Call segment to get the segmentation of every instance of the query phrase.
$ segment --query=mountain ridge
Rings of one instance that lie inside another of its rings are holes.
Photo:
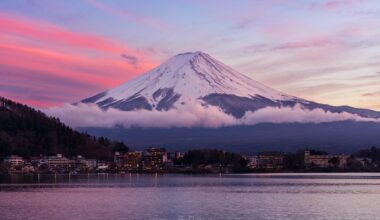
[[[316,149],[336,153],[353,153],[374,146],[380,147],[380,141],[379,137],[380,129],[380,123],[368,122],[341,121],[339,122],[317,123],[286,123],[278,124],[268,123],[246,126],[234,126],[214,128],[206,128],[202,127],[194,128],[130,128],[119,127],[109,128],[94,127],[78,128],[80,130],[88,132],[96,136],[105,136],[115,140],[126,141],[136,149],[143,149],[147,147],[164,147],[169,150],[185,151],[189,149],[214,148],[222,149],[228,151],[249,154],[253,154],[262,151],[270,151],[293,152],[307,148]]]

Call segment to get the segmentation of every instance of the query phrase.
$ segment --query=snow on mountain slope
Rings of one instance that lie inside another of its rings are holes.
[[[139,77],[129,81],[115,88],[82,101],[85,102],[93,102],[104,108],[115,107],[123,110],[148,109],[168,110],[173,106],[180,104],[184,105],[194,101],[199,100],[212,94],[228,94],[240,97],[245,97],[250,99],[254,97],[265,97],[271,100],[287,100],[296,98],[270,88],[248,77],[217,61],[207,54],[200,52],[178,54],[154,69]]]
[[[201,52],[180,54],[172,58],[156,68],[140,77],[130,81],[118,87],[107,92],[107,95],[98,101],[101,101],[109,97],[117,99],[122,99],[130,97],[139,91],[139,94],[145,97],[152,97],[155,92],[159,89],[172,88],[176,94],[181,94],[181,96],[192,98],[200,98],[212,93],[233,94],[244,97],[251,97],[257,95],[267,96],[273,99],[283,99],[288,97],[288,96],[263,85],[239,73],[219,62],[215,60],[210,56]],[[153,102],[154,100],[149,100]]]
[[[127,82],[117,87],[83,100],[80,102],[87,103],[95,103],[103,109],[113,108],[126,111],[132,111],[141,109],[150,110],[166,111],[175,108],[198,103],[204,106],[210,105],[219,107],[226,113],[232,115],[237,118],[242,118],[247,111],[255,111],[267,107],[292,107],[299,103],[307,109],[319,108],[333,112],[347,112],[357,114],[366,117],[380,117],[380,113],[374,111],[362,109],[356,109],[348,107],[335,107],[312,102],[292,96],[286,94],[266,86],[236,71],[222,63],[216,60],[209,55],[202,52],[196,52],[192,53],[185,53],[176,55],[159,66],[141,76]]]

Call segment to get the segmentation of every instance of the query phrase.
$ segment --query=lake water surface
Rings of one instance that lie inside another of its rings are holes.
[[[258,174],[236,175],[149,175],[135,174],[113,175],[109,174],[73,175],[6,175],[0,176],[0,219],[150,219],[176,219],[185,220],[212,219],[216,220],[225,219],[283,219],[296,220],[329,219],[333,220],[344,219],[350,220],[365,219],[371,220],[380,219],[380,174]]]

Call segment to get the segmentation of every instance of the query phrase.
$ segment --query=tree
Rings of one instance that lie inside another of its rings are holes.
[[[339,165],[340,161],[341,160],[337,157],[332,157],[334,158],[331,158],[328,162],[334,166],[335,167],[337,167]]]
[[[120,152],[124,153],[129,151],[129,147],[127,146],[122,142],[115,142],[113,146],[113,152]]]

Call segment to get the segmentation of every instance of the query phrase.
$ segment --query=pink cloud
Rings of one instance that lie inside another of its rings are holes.
[[[0,26],[1,32],[11,34],[22,36],[26,36],[30,39],[38,40],[42,40],[53,43],[63,44],[67,44],[83,48],[90,49],[97,51],[108,52],[114,52],[119,53],[123,52],[124,45],[119,44],[101,37],[87,34],[73,32],[69,31],[57,26],[41,21],[32,20],[16,15],[5,13],[0,13]]]
[[[72,31],[43,21],[26,18],[18,15],[6,13],[0,13],[0,74],[3,80],[1,84],[0,94],[32,105],[43,106],[55,105],[69,100],[75,101],[104,89],[118,85],[154,67],[158,64],[143,53],[133,49],[122,43],[109,38],[91,34]],[[127,62],[120,56],[125,53],[128,57],[133,58],[134,62]],[[18,94],[23,92],[28,91],[28,97],[22,97]],[[52,89],[43,91],[36,87]],[[49,87],[54,84],[59,90]],[[73,85],[80,85],[80,89],[73,87]],[[65,94],[66,98],[56,95]],[[17,86],[12,82],[19,82]]]
[[[76,49],[87,50],[91,50],[91,52],[110,53],[119,56],[123,53],[137,58],[139,62],[151,66],[157,64],[148,59],[140,52],[129,47],[125,44],[117,41],[94,34],[90,34],[71,31],[56,25],[39,20],[35,20],[17,15],[8,13],[0,13],[0,33],[24,38],[30,40],[34,40],[38,42],[49,43],[54,47],[61,46],[61,48],[71,47],[71,49]]]
[[[87,83],[92,84],[102,84],[105,86],[114,86],[121,82],[114,78],[105,76],[101,74],[96,74],[96,72],[102,72],[103,74],[109,71],[118,73],[132,71],[128,63],[124,62],[121,60],[116,62],[111,60],[86,59],[79,56],[73,56],[52,52],[48,50],[37,48],[21,46],[9,46],[0,44],[0,54],[2,57],[0,64],[3,67],[16,67],[25,71],[30,70],[69,79],[78,80],[86,80]]]

